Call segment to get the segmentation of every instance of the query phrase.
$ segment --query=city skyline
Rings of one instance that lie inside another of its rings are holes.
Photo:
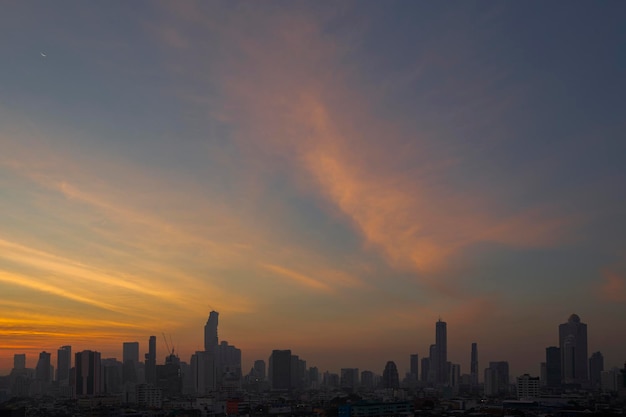
[[[478,343],[479,379],[490,362],[510,361],[510,375],[538,374],[548,347],[569,346],[566,354],[576,355],[575,337],[561,342],[557,328],[575,313],[588,325],[588,354],[601,351],[606,367],[623,364],[626,334],[619,332],[626,316],[626,151],[625,130],[626,64],[623,2],[486,3],[364,2],[306,2],[247,3],[243,2],[10,2],[0,15],[2,63],[0,74],[0,373],[9,372],[14,353],[27,353],[30,364],[44,349],[54,357],[59,347],[72,345],[72,353],[96,349],[103,357],[118,356],[123,342],[140,341],[139,360],[144,361],[149,336],[156,335],[157,364],[164,360],[163,333],[184,359],[207,348],[202,333],[209,311],[220,311],[220,339],[243,351],[244,372],[275,350],[288,350],[323,369],[358,368],[379,372],[392,360],[401,374],[409,368],[409,354],[429,357],[437,319],[447,322],[446,359],[470,373],[471,343]]]

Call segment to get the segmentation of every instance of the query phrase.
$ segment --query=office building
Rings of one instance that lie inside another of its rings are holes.
[[[479,380],[478,374],[479,370],[477,343],[472,343],[471,346],[470,374],[470,386],[474,387],[478,386]]]
[[[434,382],[438,385],[444,385],[448,383],[449,371],[447,357],[447,324],[440,319],[436,324],[436,339],[434,357],[431,355],[431,367],[433,363],[434,358]]]
[[[291,350],[273,350],[269,360],[271,379],[271,385],[273,390],[287,391],[291,389],[292,374],[291,365],[292,367]]]
[[[418,354],[411,354],[410,357],[410,373],[415,380],[419,380],[419,359]]]
[[[123,342],[123,383],[138,383],[139,363],[139,342]]]
[[[57,351],[57,371],[56,379],[60,386],[70,386],[71,356],[71,346],[61,346]]]
[[[585,383],[588,379],[587,331],[587,325],[583,323],[578,315],[572,314],[569,318],[567,323],[559,325],[559,345],[561,356],[561,368],[562,382],[566,384],[578,384]]]
[[[192,355],[190,366],[193,392],[197,395],[207,395],[213,391],[215,391],[217,386],[216,375],[216,362],[213,353],[205,351],[199,351]]]
[[[149,336],[149,350],[145,357],[145,375],[146,383],[151,385],[156,386],[157,379],[156,372],[156,336]]]
[[[26,355],[24,354],[14,354],[13,369],[16,370],[25,370],[26,368]]]
[[[600,352],[596,352],[591,355],[589,362],[589,377],[592,387],[597,388],[600,386],[601,378],[601,374],[604,370],[604,360],[603,356]]]
[[[51,368],[51,354],[44,351],[39,354],[39,358],[36,367],[35,376],[36,380],[47,383],[52,381]]]
[[[424,384],[428,382],[429,382],[430,364],[430,359],[431,358],[427,357],[426,358],[422,358],[421,363],[421,372],[420,379]]]
[[[386,389],[399,389],[399,376],[396,364],[392,361],[388,361],[383,371],[382,382],[382,387]]]
[[[517,396],[518,400],[531,400],[539,397],[540,385],[540,377],[532,377],[528,374],[525,374],[517,378]]]
[[[266,365],[265,361],[261,360],[256,360],[253,367],[254,375],[258,380],[263,381],[266,379]]]
[[[552,346],[554,347],[546,347],[546,386],[549,388],[555,388],[561,386],[561,357],[560,348]]]
[[[208,318],[207,322],[204,328],[204,350],[208,352],[215,352],[218,346],[218,325],[219,313],[215,311],[211,311]]]
[[[499,361],[495,362],[490,362],[489,367],[485,369],[484,378],[484,394],[487,396],[497,396],[506,395],[509,390],[509,364],[505,361]]]
[[[75,353],[75,393],[77,397],[86,396],[95,396],[101,394],[101,356],[100,352],[87,350]]]
[[[340,374],[340,385],[341,389],[346,391],[353,392],[358,388],[359,384],[359,368],[342,368]]]

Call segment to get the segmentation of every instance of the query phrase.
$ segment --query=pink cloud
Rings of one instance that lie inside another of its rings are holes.
[[[626,278],[611,270],[607,270],[603,272],[603,281],[599,289],[600,296],[604,299],[611,302],[626,302]]]

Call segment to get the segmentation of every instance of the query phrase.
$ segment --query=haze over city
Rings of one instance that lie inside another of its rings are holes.
[[[211,310],[220,311],[220,337],[241,349],[244,372],[275,349],[290,349],[323,371],[351,367],[381,372],[388,361],[395,361],[401,373],[409,368],[409,354],[427,357],[439,318],[447,322],[447,358],[468,374],[471,343],[478,342],[481,370],[491,361],[509,361],[512,375],[538,374],[548,346],[559,346],[558,326],[576,313],[588,327],[588,352],[602,351],[606,367],[624,365],[626,301],[626,140],[626,59],[623,2],[466,2],[462,3],[420,2],[59,2],[6,2],[0,18],[0,376],[11,372],[14,353],[26,353],[29,368],[35,366],[39,352],[70,344],[74,352],[92,348],[104,357],[121,357],[122,342],[138,341],[143,355],[150,335],[168,335],[184,361],[204,346],[202,329]],[[165,352],[159,339],[159,362]]]

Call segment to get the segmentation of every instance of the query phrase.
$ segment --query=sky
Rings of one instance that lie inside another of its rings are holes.
[[[81,2],[6,2],[0,17],[0,375],[10,372],[14,353],[27,353],[27,364],[34,367],[39,352],[63,346],[101,351],[104,357],[120,357],[123,341],[138,341],[143,355],[150,335],[158,335],[159,364],[166,353],[164,333],[184,361],[203,346],[203,327],[211,310],[220,311],[219,338],[242,349],[244,374],[256,359],[268,359],[272,349],[288,349],[322,371],[354,366],[380,373],[390,359],[405,373],[412,353],[427,357],[439,317],[448,323],[448,358],[469,374],[470,344],[477,341],[481,373],[490,361],[509,360],[513,376],[526,372],[537,375],[547,346],[558,345],[558,325],[575,312],[588,326],[589,352],[602,351],[607,369],[626,361],[626,116],[626,3],[618,1],[495,2],[347,1]]]

